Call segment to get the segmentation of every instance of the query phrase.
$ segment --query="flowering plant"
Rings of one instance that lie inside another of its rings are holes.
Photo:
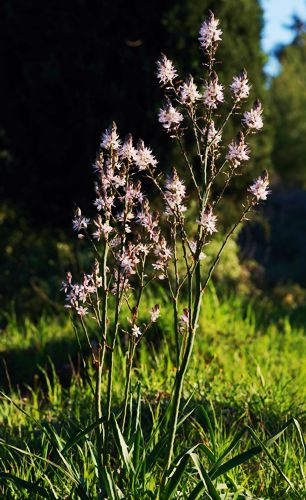
[[[84,274],[81,283],[74,283],[72,275],[68,272],[63,288],[66,294],[67,307],[77,315],[91,351],[96,375],[95,403],[97,422],[97,459],[100,471],[110,463],[110,425],[112,421],[112,386],[114,351],[117,345],[118,334],[122,332],[122,305],[127,303],[130,313],[127,330],[123,332],[128,338],[127,364],[121,416],[121,430],[115,425],[121,443],[126,430],[133,361],[136,347],[160,314],[160,308],[157,303],[150,312],[143,301],[145,289],[158,279],[164,281],[173,305],[173,324],[176,352],[176,377],[169,407],[169,422],[165,447],[165,465],[160,487],[166,488],[169,481],[184,381],[192,353],[203,296],[228,240],[247,216],[270,192],[267,171],[246,189],[241,215],[225,236],[213,261],[208,267],[205,262],[205,249],[218,229],[218,207],[232,179],[243,172],[251,152],[246,140],[248,136],[263,128],[262,107],[258,99],[249,111],[242,112],[241,128],[225,150],[222,140],[223,131],[231,116],[240,112],[244,100],[248,98],[250,90],[247,72],[243,70],[234,78],[230,86],[231,102],[229,108],[222,114],[222,106],[228,108],[224,87],[215,71],[216,51],[223,34],[218,21],[211,12],[199,31],[199,41],[205,60],[207,75],[203,83],[197,84],[192,76],[181,82],[174,64],[163,54],[157,64],[157,76],[165,96],[165,102],[158,114],[158,120],[167,133],[179,145],[186,168],[181,177],[175,167],[165,176],[150,148],[140,139],[136,146],[130,134],[123,142],[114,123],[104,132],[94,167],[96,177],[94,206],[97,214],[90,220],[77,207],[72,226],[80,238],[87,240],[94,254],[94,260],[90,274]],[[164,204],[163,214],[152,210],[150,198],[144,187],[144,182],[152,185]],[[185,151],[184,134],[186,127],[192,132],[196,150],[196,162]],[[186,223],[191,196],[185,188],[192,184],[197,214],[192,225]],[[98,345],[94,344],[88,333],[87,318],[93,318],[96,323],[99,337]],[[114,322],[110,325],[109,295],[115,298]],[[106,397],[101,394],[101,381],[105,370],[108,378]],[[139,319],[139,309],[146,310],[147,322],[141,323]],[[216,194],[215,183],[223,176],[222,190]],[[106,476],[101,472],[99,477],[102,492]],[[178,265],[179,251],[183,256],[183,266]]]

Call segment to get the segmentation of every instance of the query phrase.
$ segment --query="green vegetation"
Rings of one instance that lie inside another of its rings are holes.
[[[303,330],[281,312],[256,303],[248,303],[234,295],[221,300],[212,288],[206,296],[192,364],[188,374],[181,417],[187,416],[179,430],[180,450],[198,445],[202,466],[208,471],[230,444],[237,432],[247,429],[227,459],[258,445],[255,436],[264,442],[288,424],[288,429],[267,449],[270,456],[263,452],[217,478],[214,484],[219,494],[224,493],[226,498],[247,498],[248,490],[252,498],[305,498],[305,483],[303,476],[303,445],[299,426],[305,422],[305,359],[306,343]],[[10,380],[11,388],[6,387],[7,397],[3,395],[0,408],[1,420],[1,444],[2,472],[20,477],[32,484],[32,490],[26,490],[30,486],[2,473],[0,491],[3,498],[44,498],[43,491],[48,491],[49,498],[83,498],[96,498],[93,444],[94,432],[89,431],[65,451],[65,444],[94,422],[94,410],[91,406],[92,396],[82,365],[77,355],[74,334],[69,322],[60,318],[56,320],[45,317],[35,326],[29,321],[20,326],[13,317],[1,337],[0,348],[5,359],[8,373],[15,377],[14,358],[10,352],[19,357],[17,365],[22,369],[22,380]],[[134,441],[135,414],[140,415],[142,431],[139,448],[139,463],[144,459],[143,438],[150,451],[163,435],[162,421],[174,378],[170,317],[171,313],[163,307],[159,325],[139,347],[133,375],[134,397],[132,407],[133,417],[128,446]],[[163,452],[148,466],[154,455],[146,455],[147,469],[141,488],[127,479],[125,458],[120,459],[114,439],[112,456],[118,468],[117,486],[127,492],[124,498],[155,498],[153,493],[161,473]],[[179,489],[172,498],[191,498],[191,492],[200,480],[192,459],[185,470]],[[124,368],[125,336],[121,331],[121,349],[115,361],[114,393],[115,401],[122,401]],[[277,468],[292,482],[292,490]],[[153,426],[154,434],[151,444],[149,438]],[[103,394],[107,390],[103,380]]]

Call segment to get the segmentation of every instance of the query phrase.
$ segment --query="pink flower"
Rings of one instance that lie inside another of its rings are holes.
[[[258,177],[254,182],[248,189],[248,190],[256,199],[258,201],[267,199],[267,196],[272,192],[268,189],[269,187],[269,181],[268,172],[266,171],[261,175],[263,176]]]
[[[163,53],[159,61],[157,61],[157,76],[161,84],[164,85],[168,83],[172,83],[172,82],[177,76],[177,72],[171,60],[169,60]]]
[[[168,104],[165,109],[160,109],[159,116],[159,121],[163,126],[166,130],[168,130],[172,128],[178,127],[180,123],[183,119],[183,115],[176,109],[171,105],[173,104]]]
[[[246,70],[242,70],[239,75],[234,77],[231,85],[230,88],[233,94],[233,95],[237,101],[247,98],[249,95],[250,90],[250,86],[248,82],[248,79]]]
[[[146,147],[145,147],[144,143],[141,139],[138,144],[135,162],[137,167],[138,167],[139,171],[145,170],[149,167],[156,167],[157,163],[157,161],[152,152],[150,148]]]
[[[135,324],[132,327],[132,335],[137,338],[141,336],[142,333],[139,327]]]
[[[188,80],[180,86],[179,91],[180,89],[181,102],[186,103],[190,103],[192,104],[196,102],[201,96],[202,95],[198,92],[197,87],[193,80],[193,76],[190,76]]]
[[[180,325],[180,329],[183,330],[188,326],[189,322],[189,310],[186,308],[185,308],[182,315],[180,315],[179,319]]]
[[[217,231],[216,224],[217,220],[217,216],[213,215],[212,208],[213,207],[207,206],[201,215],[201,219],[196,222],[203,227],[206,231],[210,235]]]
[[[152,308],[151,317],[151,322],[156,322],[160,314],[160,308],[159,304],[157,304]]]
[[[223,85],[219,84],[218,82],[218,78],[217,73],[213,72],[209,81],[205,83],[204,88],[204,102],[207,107],[210,107],[214,109],[217,107],[218,103],[220,103],[224,101],[223,90]]]
[[[165,214],[172,215],[186,211],[186,207],[182,205],[183,200],[185,197],[186,192],[186,188],[183,182],[178,177],[176,169],[174,167],[172,174],[172,176],[167,179],[165,186],[166,190],[164,196],[166,201],[166,205]]]
[[[90,219],[83,216],[82,215],[81,211],[78,207],[75,212],[75,216],[72,222],[73,222],[73,230],[78,232],[83,229],[87,229],[89,222],[90,224]]]
[[[111,148],[114,150],[118,150],[120,146],[120,141],[119,137],[117,133],[117,128],[115,123],[113,122],[112,126],[107,129],[102,135],[101,142],[101,146],[103,149],[110,150]]]
[[[259,100],[257,99],[254,104],[251,110],[244,113],[243,117],[242,122],[248,129],[255,130],[260,130],[263,126],[262,112],[263,112],[262,106]]]
[[[215,18],[213,13],[211,11],[208,20],[204,21],[200,29],[199,34],[199,41],[202,48],[207,51],[212,45],[221,40],[222,31],[218,28],[219,20]]]
[[[244,136],[242,132],[239,132],[235,140],[230,143],[228,148],[228,152],[226,156],[226,159],[235,167],[239,166],[242,161],[247,161],[249,158],[249,149],[247,145],[245,144],[244,140]]]
[[[130,134],[129,134],[126,139],[125,141],[119,150],[119,158],[122,160],[126,160],[129,162],[135,161],[136,160],[137,152],[133,145],[132,135]]]

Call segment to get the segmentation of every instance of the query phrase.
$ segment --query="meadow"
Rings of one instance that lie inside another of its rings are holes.
[[[226,451],[229,459],[263,444],[289,424],[277,440],[242,465],[238,465],[215,480],[215,486],[220,498],[305,498],[305,478],[303,474],[304,444],[300,428],[305,424],[305,334],[298,315],[291,317],[271,304],[254,303],[235,295],[218,295],[212,286],[205,298],[199,333],[184,390],[177,450],[201,444],[203,465],[209,471]],[[1,357],[6,360],[7,376],[3,373],[6,388],[1,397],[1,470],[1,498],[96,498],[95,467],[93,448],[94,430],[81,433],[95,421],[91,392],[79,357],[74,332],[69,320],[64,315],[57,318],[45,316],[35,326],[30,320],[19,324],[14,317],[10,317],[6,331],[1,334]],[[133,415],[138,415],[144,434],[155,430],[150,452],[163,435],[162,421],[174,381],[175,363],[173,356],[174,339],[169,318],[172,312],[163,305],[159,324],[139,346],[133,372]],[[118,487],[125,492],[124,498],[155,498],[156,479],[162,472],[163,452],[155,456],[146,455],[146,471],[142,471],[143,482],[133,484],[121,471]],[[124,336],[121,332],[121,348],[116,354],[114,381],[115,413],[119,413],[124,387],[125,362]],[[189,498],[198,481],[195,466],[190,463],[183,481],[171,498]],[[117,457],[115,440],[111,442],[112,456]],[[105,404],[106,377],[102,380]],[[91,371],[89,353],[83,353],[86,359]],[[143,462],[141,443],[138,460]],[[209,498],[208,494],[193,498]],[[129,439],[133,442],[133,427]],[[14,362],[20,369],[14,371]]]

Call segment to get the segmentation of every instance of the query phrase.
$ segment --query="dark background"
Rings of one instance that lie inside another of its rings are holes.
[[[302,80],[305,67],[304,26],[301,20],[295,19],[292,26],[292,45],[277,48],[282,67],[282,74],[270,82],[264,72],[265,55],[259,47],[263,23],[263,12],[257,0],[210,0],[100,1],[32,1],[2,0],[0,10],[0,50],[1,66],[0,93],[0,157],[1,179],[0,244],[1,258],[0,297],[3,309],[14,307],[28,311],[56,299],[59,277],[68,265],[79,265],[79,257],[71,238],[71,219],[75,202],[87,211],[93,198],[91,168],[102,132],[114,119],[122,136],[131,131],[136,138],[141,137],[153,149],[163,169],[175,164],[180,165],[179,156],[157,123],[157,116],[161,95],[155,76],[156,62],[161,52],[165,52],[176,64],[184,76],[191,72],[198,77],[203,76],[203,68],[199,65],[198,30],[210,7],[222,19],[223,43],[220,48],[220,79],[226,84],[244,65],[248,70],[252,84],[252,98],[259,96],[265,107],[265,131],[252,141],[253,152],[248,175],[251,179],[264,168],[269,168],[273,175],[274,193],[266,209],[267,222],[254,227],[240,237],[242,249],[250,237],[252,243],[245,258],[252,258],[265,267],[265,286],[274,286],[279,283],[306,285],[306,273],[304,261],[306,225],[304,215],[306,211],[303,133],[306,128],[306,98]],[[234,214],[241,187],[238,183],[230,193],[225,213]],[[228,139],[234,134],[234,121],[229,127]],[[298,89],[291,84],[292,80],[300,83]]]

